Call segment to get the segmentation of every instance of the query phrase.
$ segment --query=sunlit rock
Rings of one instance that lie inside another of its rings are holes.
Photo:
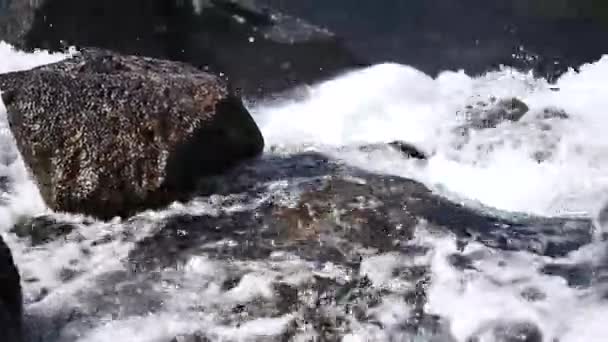
[[[221,172],[241,161],[259,154],[263,149],[264,141],[255,123],[239,99],[232,94],[224,80],[181,63],[114,54],[103,50],[92,49],[83,51],[64,61],[26,71],[0,75],[0,88],[8,113],[9,124],[15,136],[19,150],[37,182],[46,203],[52,210],[81,213],[107,219],[117,215],[127,216],[139,210],[161,206],[187,197],[199,178]]]

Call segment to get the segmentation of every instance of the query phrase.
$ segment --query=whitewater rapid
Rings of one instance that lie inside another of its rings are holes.
[[[297,148],[306,145],[318,147],[385,142],[400,140],[412,143],[424,150],[435,152],[428,163],[421,167],[414,163],[384,155],[373,156],[358,154],[341,156],[355,165],[374,171],[411,177],[433,187],[439,186],[462,197],[501,210],[532,213],[547,216],[595,213],[605,201],[608,187],[608,135],[604,133],[608,125],[608,89],[602,79],[608,75],[608,56],[597,62],[582,66],[580,73],[568,72],[554,84],[508,68],[486,74],[480,77],[471,77],[462,72],[444,72],[434,79],[411,67],[397,64],[382,64],[351,73],[311,88],[305,100],[283,103],[277,106],[253,109],[258,123],[269,145]],[[462,117],[455,115],[469,104],[487,100],[492,96],[498,98],[518,97],[530,107],[528,117],[548,107],[562,109],[571,117],[566,123],[556,123],[551,133],[558,141],[551,159],[540,164],[530,157],[530,151],[537,147],[539,132],[508,121],[496,129],[473,138],[467,149],[455,153],[452,143],[454,137],[451,129],[462,123]],[[487,153],[479,154],[478,147],[497,142],[502,143]]]
[[[595,217],[608,199],[608,87],[608,60],[607,56],[561,76],[554,85],[507,67],[475,78],[461,72],[444,72],[434,79],[409,66],[394,64],[382,64],[346,74],[318,85],[309,86],[300,97],[251,107],[251,111],[266,140],[266,154],[319,151],[369,171],[413,178],[454,200],[499,211],[551,216],[578,215]],[[538,272],[536,266],[551,259],[522,251],[498,251],[473,242],[463,252],[473,256],[475,271],[455,268],[447,262],[447,255],[458,251],[453,239],[420,233],[416,241],[433,251],[415,262],[390,254],[367,258],[362,268],[376,284],[393,282],[390,271],[407,262],[429,265],[432,275],[425,309],[449,320],[450,334],[460,342],[477,333],[481,342],[495,341],[483,332],[486,323],[502,319],[535,323],[540,328],[546,341],[575,342],[606,341],[608,326],[602,322],[608,313],[608,305],[603,297],[607,283],[581,288],[570,286],[564,278]],[[186,285],[172,290],[170,305],[175,311],[115,321],[111,317],[88,328],[78,327],[77,332],[57,332],[50,341],[131,341],[154,342],[176,334],[194,331],[202,326],[223,338],[240,341],[266,333],[280,333],[289,320],[290,316],[255,320],[236,328],[220,327],[214,321],[177,314],[183,302],[200,300],[237,301],[256,296],[271,298],[268,282],[282,274],[305,278],[311,274],[310,265],[296,260],[279,266],[265,261],[235,266],[228,260],[211,260],[201,257],[191,260],[178,278]],[[0,209],[0,230],[12,249],[23,276],[40,278],[37,284],[24,283],[27,313],[52,317],[73,301],[77,289],[95,285],[89,280],[103,272],[121,268],[118,261],[126,256],[133,244],[119,241],[92,249],[81,278],[67,284],[61,283],[54,274],[71,259],[78,257],[78,243],[60,241],[45,249],[30,248],[7,230],[22,216],[47,212],[19,157],[15,155],[16,162],[0,171],[15,182],[15,191]],[[506,122],[491,130],[474,135],[461,149],[454,148],[455,128],[463,123],[460,113],[468,106],[490,98],[518,97],[530,107],[529,117],[549,107],[563,110],[570,118],[551,123],[551,131],[542,133],[531,125]],[[165,210],[143,213],[141,222],[134,228],[115,222],[94,224],[79,231],[85,241],[128,232],[142,237],[154,229],[154,221],[176,211],[206,213],[215,210],[213,206],[195,200],[191,203],[173,205]],[[0,73],[26,69],[60,60],[67,55],[43,53],[19,53],[0,41]],[[401,140],[414,144],[431,155],[427,162],[405,159],[398,152],[388,149],[368,152],[340,147],[386,142]],[[564,257],[549,260],[556,263],[602,265],[607,245],[601,241],[596,241]],[[224,280],[230,267],[246,268],[255,271],[230,293],[221,295],[211,285],[203,291],[193,285],[201,282],[215,284]],[[406,304],[388,299],[375,313],[387,328],[409,313]],[[342,340],[347,341],[384,341],[391,337],[362,324]],[[4,107],[0,103],[0,146],[15,153],[15,147],[6,124]],[[521,300],[522,291],[538,291],[546,295],[544,301]],[[550,157],[540,162],[531,157],[539,149],[548,150]],[[52,294],[44,301],[33,302],[43,287]],[[341,277],[340,269],[323,269],[330,275]],[[84,222],[85,218],[67,215],[72,222]]]

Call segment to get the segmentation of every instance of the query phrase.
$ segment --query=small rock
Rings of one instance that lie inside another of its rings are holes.
[[[49,216],[37,216],[39,217],[25,218],[16,223],[11,229],[10,231],[21,238],[29,238],[32,246],[36,246],[54,241],[70,234],[75,228],[75,226],[71,224],[57,221],[53,218]]]
[[[406,157],[411,158],[417,159],[424,160],[428,159],[428,156],[424,152],[413,145],[409,143],[402,141],[394,141],[389,143],[389,145],[403,153]]]
[[[562,109],[551,107],[547,108],[546,108],[541,112],[536,115],[537,120],[538,119],[552,119],[550,118],[564,119],[564,120],[569,118],[569,115]]]
[[[201,336],[197,334],[192,334],[194,335],[181,335],[177,336],[170,340],[170,342],[209,342],[210,340],[203,336]]]
[[[119,53],[181,61],[189,63],[207,71],[226,74],[235,90],[247,97],[264,97],[287,90],[296,85],[315,83],[364,64],[347,47],[341,38],[323,28],[265,7],[255,1],[220,1],[114,0],[92,1],[68,0],[9,0],[0,2],[0,12],[3,4],[7,4],[4,12],[0,14],[0,41],[5,41],[21,49],[63,50],[68,46],[104,48]]]
[[[529,111],[529,107],[522,101],[516,98],[510,98],[508,99],[502,99],[488,108],[482,110],[478,113],[476,118],[472,118],[472,128],[481,129],[493,128],[503,122],[508,121],[517,122]]]
[[[535,324],[528,322],[515,322],[517,323],[501,324],[494,328],[495,342],[543,342],[542,332],[540,330]]]
[[[524,299],[530,302],[535,302],[544,300],[548,296],[540,290],[534,287],[528,287],[523,290],[520,294]]]

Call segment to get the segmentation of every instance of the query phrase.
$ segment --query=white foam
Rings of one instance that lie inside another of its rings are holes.
[[[66,58],[70,54],[56,53],[51,53],[42,50],[33,52],[34,53],[28,52],[20,51],[8,44],[0,40],[0,73],[4,73],[18,71],[27,70],[35,67],[60,61]]]
[[[408,66],[393,64],[376,65],[312,87],[306,99],[252,109],[269,146],[290,146],[296,150],[307,144],[322,150],[326,145],[336,146],[404,140],[415,144],[424,150],[436,152],[425,167],[383,154],[374,159],[369,155],[339,155],[355,165],[375,171],[413,177],[435,188],[442,186],[448,191],[499,209],[549,215],[564,215],[576,213],[594,213],[604,200],[608,191],[608,135],[603,132],[608,128],[608,120],[604,112],[608,105],[608,88],[603,82],[608,75],[608,57],[582,67],[580,73],[570,72],[559,79],[556,92],[543,80],[508,69],[490,73],[478,78],[469,77],[462,72],[444,72],[434,79]],[[461,151],[454,151],[452,129],[463,121],[455,114],[474,98],[486,99],[491,96],[499,98],[517,96],[530,106],[530,115],[549,106],[564,109],[572,118],[561,123],[554,123],[550,136],[557,140],[552,159],[539,164],[530,156],[540,146],[543,132],[520,124],[505,124],[476,137]],[[478,148],[497,142],[503,144],[484,154],[479,155]]]
[[[529,322],[540,328],[545,340],[574,341],[602,341],[608,332],[606,326],[598,323],[598,318],[608,313],[608,306],[599,299],[595,289],[578,289],[569,286],[563,278],[543,274],[537,271],[548,259],[522,252],[496,252],[477,244],[469,244],[464,253],[484,255],[473,263],[474,269],[458,270],[448,263],[446,256],[457,251],[453,239],[440,238],[429,242],[434,246],[435,254],[431,264],[433,276],[428,292],[427,312],[439,314],[448,319],[451,332],[458,341],[464,341],[498,322]],[[521,294],[526,290],[532,288],[541,292],[545,298],[537,301],[529,301]],[[570,258],[563,258],[565,263]]]
[[[45,211],[46,207],[40,196],[37,186],[32,182],[24,165],[16,149],[12,135],[9,129],[6,119],[6,108],[0,98],[0,136],[2,144],[2,155],[8,155],[15,154],[16,159],[12,160],[10,165],[5,166],[4,170],[5,176],[12,180],[13,192],[9,195],[7,195],[8,205],[4,206],[0,206],[0,231],[4,231],[8,227],[21,216],[29,216],[41,213]],[[46,51],[40,51],[29,53],[19,51],[4,42],[0,41],[0,73],[3,73],[26,70],[42,65],[56,62],[66,58],[69,55],[58,53],[50,53]]]

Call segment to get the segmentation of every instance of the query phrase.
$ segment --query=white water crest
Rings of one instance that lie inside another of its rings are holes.
[[[320,149],[327,146],[338,146],[403,140],[434,154],[424,166],[384,153],[374,155],[355,153],[340,156],[352,164],[374,171],[412,177],[432,187],[440,187],[463,198],[502,210],[532,213],[546,216],[595,213],[603,203],[608,193],[608,136],[605,131],[608,127],[608,87],[601,82],[608,76],[608,56],[597,62],[583,66],[580,73],[570,72],[561,77],[556,85],[507,68],[474,79],[461,72],[444,72],[434,79],[411,67],[397,64],[384,64],[353,72],[311,88],[305,100],[289,101],[267,108],[255,108],[256,118],[269,145],[297,149],[309,144]],[[560,108],[569,115],[570,119],[552,123],[552,130],[547,132],[519,123],[506,122],[496,128],[478,134],[461,150],[455,152],[453,128],[462,123],[462,117],[455,115],[469,104],[490,98],[518,97],[531,108],[524,120],[547,108]],[[540,163],[530,157],[546,135],[556,141],[550,159]],[[493,150],[480,153],[480,147],[493,144]]]
[[[350,164],[375,172],[414,178],[446,196],[473,205],[482,205],[499,210],[551,216],[578,214],[594,216],[608,197],[608,92],[608,56],[563,75],[555,84],[506,68],[474,78],[462,72],[444,72],[434,79],[411,67],[394,64],[377,65],[310,87],[306,97],[250,108],[267,142],[267,154],[319,150]],[[0,103],[0,148],[16,155],[12,162],[0,170],[15,181],[14,192],[0,208],[0,231],[11,248],[24,279],[37,278],[37,282],[24,282],[26,316],[33,320],[47,319],[50,323],[32,323],[33,341],[164,342],[177,335],[205,330],[218,341],[262,341],[266,335],[280,335],[294,318],[290,315],[253,319],[237,326],[221,323],[227,306],[275,298],[270,286],[279,280],[292,284],[306,283],[315,275],[347,282],[350,273],[333,264],[317,265],[294,256],[274,255],[267,260],[246,261],[214,260],[203,255],[193,256],[182,269],[163,271],[160,279],[149,286],[162,295],[165,312],[150,314],[137,312],[126,319],[93,316],[96,310],[79,301],[84,294],[95,294],[96,276],[123,270],[120,263],[133,248],[134,243],[154,233],[158,221],[172,213],[183,212],[215,214],[224,205],[216,198],[198,200],[140,214],[135,222],[97,222],[77,229],[75,239],[57,240],[43,247],[33,248],[7,230],[19,217],[47,211],[18,154],[6,122],[5,107]],[[586,287],[570,286],[563,278],[541,273],[538,267],[547,262],[600,266],[607,250],[604,242],[596,241],[566,256],[553,259],[524,252],[498,251],[472,242],[461,252],[472,256],[472,267],[460,270],[446,261],[449,255],[459,252],[454,237],[419,233],[414,242],[429,247],[429,252],[415,259],[392,253],[364,258],[360,269],[378,288],[409,288],[391,272],[403,265],[427,265],[432,273],[425,311],[447,319],[450,335],[460,342],[477,333],[480,342],[501,342],[485,332],[500,320],[532,322],[542,331],[544,341],[577,342],[601,342],[608,334],[608,325],[601,323],[608,312],[608,305],[603,298],[606,284],[592,284]],[[520,123],[507,122],[476,134],[462,148],[456,149],[454,128],[464,123],[458,114],[469,104],[490,98],[518,97],[531,108]],[[383,298],[382,304],[368,311],[384,327],[357,322],[353,316],[352,329],[342,341],[390,341],[396,338],[390,330],[412,314],[412,308],[399,296]],[[43,52],[21,53],[0,42],[0,73],[26,69],[61,60],[68,55]],[[340,147],[387,142],[395,140],[409,141],[431,155],[427,162],[412,161],[389,149],[365,151]],[[539,131],[535,126],[522,124],[547,107],[562,109],[570,118],[550,121],[551,131]],[[94,323],[56,328],[52,319],[76,307],[96,318]],[[245,274],[231,290],[221,289],[232,271]],[[67,283],[58,275],[67,267],[75,269],[78,276]],[[318,335],[311,328],[297,335],[304,342]],[[532,157],[539,149],[552,155],[540,162]],[[535,293],[545,299],[533,302],[521,293]],[[78,224],[87,219],[64,214],[63,218]],[[203,308],[198,315],[186,310],[195,305]],[[110,236],[111,243],[93,244]],[[44,300],[36,301],[42,292],[49,292]]]

